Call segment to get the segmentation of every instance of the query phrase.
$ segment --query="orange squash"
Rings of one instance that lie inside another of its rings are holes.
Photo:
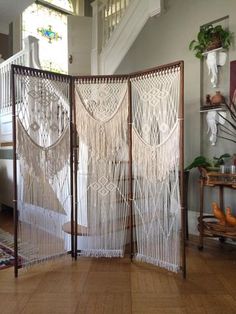
[[[226,223],[226,216],[225,214],[220,208],[216,202],[213,202],[212,204],[212,208],[214,216],[218,219],[220,224],[225,225]]]
[[[229,208],[228,206],[226,209],[226,221],[229,226],[236,226],[236,217],[232,215],[231,210],[230,206]]]

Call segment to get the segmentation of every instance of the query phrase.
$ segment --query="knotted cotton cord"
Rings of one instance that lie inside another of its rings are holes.
[[[128,101],[127,92],[127,82],[103,80],[96,79],[91,81],[81,82],[76,85],[76,125],[79,138],[80,148],[80,157],[78,173],[79,191],[79,203],[78,212],[80,224],[87,226],[87,232],[85,235],[84,248],[82,248],[82,255],[100,257],[119,257],[123,256],[126,237],[126,232],[128,212],[128,157],[127,134]]]
[[[59,256],[65,254],[64,233],[61,226],[70,218],[70,173],[69,168],[70,146],[69,109],[68,93],[69,89],[69,83],[60,81],[53,81],[48,78],[23,75],[17,75],[16,80],[16,85],[21,87],[21,89],[16,88],[16,93],[20,92],[20,98],[17,94],[15,99],[21,99],[17,107],[17,154],[19,162],[18,203],[20,225],[19,226],[19,236],[22,242],[32,249],[26,251],[24,262],[22,266],[26,266]]]
[[[135,229],[137,240],[137,249],[136,260],[143,261],[157,265],[172,271],[178,271],[180,263],[179,258],[179,245],[180,241],[179,224],[180,207],[179,190],[179,123],[178,119],[180,74],[179,69],[171,69],[142,77],[135,78],[131,80],[132,96],[133,126],[132,148],[134,184],[133,182],[133,204],[135,215]]]

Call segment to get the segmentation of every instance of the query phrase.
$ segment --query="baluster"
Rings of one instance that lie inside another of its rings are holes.
[[[119,20],[118,24],[120,22],[122,15],[121,4],[121,0],[119,0]]]
[[[112,2],[114,1],[110,0],[109,3],[109,33],[108,40],[110,38],[112,31]]]
[[[112,31],[113,33],[116,23],[116,1],[114,0],[112,2]]]
[[[7,78],[7,107],[10,108],[11,104],[11,85],[10,87],[11,83],[11,64],[8,65]]]
[[[0,108],[2,108],[2,79],[0,79]],[[2,78],[2,69],[0,69],[0,78]]]
[[[113,29],[113,0],[110,0],[110,28],[109,37],[110,39]]]
[[[109,2],[108,0],[105,6],[106,16],[106,30],[105,45],[107,41],[109,36]]]
[[[104,45],[105,45],[108,39],[109,35],[109,11],[108,2],[110,1],[107,1],[106,5],[104,7],[104,13],[105,19],[104,24],[103,28],[104,26]]]
[[[114,0],[114,29],[118,23],[118,0]]]
[[[1,108],[5,107],[4,106],[4,68],[2,68],[1,71]]]
[[[122,16],[124,11],[125,5],[125,0],[121,0],[121,8]]]
[[[6,107],[7,111],[9,111],[12,105],[11,98],[11,64],[13,64],[13,62],[11,63],[9,63],[7,73],[7,96]]]
[[[8,75],[10,70],[10,68],[9,70],[10,65],[7,65],[5,75],[5,100],[6,108],[8,108],[9,104],[9,99],[8,95],[9,91],[8,88],[9,90],[9,75]]]
[[[3,108],[5,108],[6,102],[6,68],[4,68],[3,71]]]
[[[4,69],[3,67],[1,73],[1,77],[2,85],[1,83],[2,87],[2,101],[1,105],[3,109],[4,105]]]
[[[4,104],[4,109],[5,109],[7,105],[6,102],[6,66],[4,69],[4,73],[3,77],[4,83],[3,89],[4,93],[4,99],[3,102],[4,100],[3,106]]]
[[[119,23],[120,19],[120,0],[116,0],[116,25]]]
[[[106,36],[107,28],[106,23],[107,19],[106,18],[107,15],[106,10],[106,5],[104,5],[104,8],[103,6],[101,15],[102,19],[102,46],[104,46],[106,41]]]
[[[10,73],[11,65],[10,63],[7,67],[6,76],[6,105],[7,109],[9,108],[10,104]]]

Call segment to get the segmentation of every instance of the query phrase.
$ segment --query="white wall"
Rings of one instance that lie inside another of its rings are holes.
[[[9,33],[9,25],[8,24],[1,21],[0,22],[0,33],[8,35]]]
[[[200,107],[200,62],[188,48],[190,41],[195,39],[201,25],[229,15],[229,29],[236,34],[236,20],[235,16],[236,10],[236,0],[165,0],[166,11],[159,17],[150,18],[126,56],[118,69],[117,73],[127,73],[179,60],[184,60],[185,64],[185,165],[188,165],[196,156],[200,154],[201,120],[199,111]],[[190,178],[189,201],[192,210],[199,210],[199,197],[197,181],[199,174],[194,170],[191,174]],[[236,147],[219,140],[215,148],[211,150],[212,155],[218,155],[220,153],[236,151]],[[236,59],[236,51],[235,46],[229,50],[229,59],[232,60]],[[210,209],[210,200],[207,205],[209,211]]]
[[[68,16],[68,55],[72,55],[73,61],[71,65],[69,62],[68,74],[73,75],[89,75],[91,72],[91,59],[90,55],[91,51],[91,44],[92,22],[92,18],[88,17],[80,16]]]

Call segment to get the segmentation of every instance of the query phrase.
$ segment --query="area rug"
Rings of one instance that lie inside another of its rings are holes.
[[[13,250],[6,247],[1,244],[0,245],[0,270],[13,266],[14,266],[14,252]],[[21,267],[23,260],[23,258],[19,256],[18,257],[18,264],[19,268]]]
[[[14,266],[14,240],[13,235],[1,229],[0,230],[0,270],[13,266]],[[24,261],[24,259],[22,256],[18,255],[18,263],[19,269]]]

